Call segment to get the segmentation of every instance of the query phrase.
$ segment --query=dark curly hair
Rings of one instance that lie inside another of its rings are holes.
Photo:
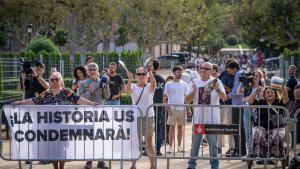
[[[73,72],[73,76],[76,80],[77,82],[79,79],[79,78],[77,74],[77,70],[80,70],[83,74],[85,79],[88,75],[87,76],[87,71],[85,67],[81,66],[76,66],[78,67],[75,67]]]

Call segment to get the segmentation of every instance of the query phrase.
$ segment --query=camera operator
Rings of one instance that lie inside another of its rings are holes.
[[[87,65],[88,74],[88,78],[83,81],[79,86],[78,90],[78,94],[86,99],[98,103],[96,104],[104,105],[105,103],[105,99],[108,99],[110,96],[110,90],[108,82],[108,77],[104,75],[100,76],[99,73],[99,69],[97,64],[95,63],[91,63]],[[107,168],[104,162],[105,161],[98,161],[97,167],[100,168]],[[92,168],[92,161],[87,161],[84,167],[85,169],[89,169]]]
[[[31,67],[31,63],[29,61],[25,61],[22,59],[20,59],[23,65],[23,68],[19,84],[18,85],[18,89],[22,91],[23,91],[23,100],[30,99],[28,98],[38,97],[39,95],[40,94],[45,91],[49,88],[49,83],[44,80],[43,76],[45,72],[45,66],[43,63],[39,62],[36,63],[34,67]],[[39,164],[49,164],[49,162],[45,161],[40,161]],[[30,163],[29,161],[25,161],[25,164],[29,164]]]
[[[227,95],[227,100],[231,98],[232,100],[232,105],[242,105],[242,101],[243,95],[242,95],[238,93],[238,88],[240,85],[240,78],[243,72],[239,65],[236,61],[230,61],[226,66],[226,70],[228,74],[233,75],[234,75],[234,83],[232,91]],[[243,128],[244,127],[242,121],[241,121],[242,115],[242,113],[240,108],[232,108],[232,124],[237,124],[241,125],[242,131],[241,132],[241,142],[239,142],[239,137],[238,135],[234,135],[234,138],[235,148],[233,152],[230,156],[235,157],[237,157],[241,155],[243,156],[246,155],[246,151],[245,134]],[[240,146],[241,148],[241,153],[243,154],[240,154]]]
[[[35,97],[39,94],[40,94],[49,88],[49,83],[44,80],[43,77],[43,76],[45,72],[45,66],[44,64],[39,62],[37,63],[36,63],[35,67],[31,67],[29,63],[22,63],[28,65],[23,65],[22,75],[20,79],[20,81],[18,85],[18,89],[23,91],[24,93],[23,99],[27,99],[30,98]]]
[[[258,70],[259,71],[254,71],[254,73],[243,73],[240,79],[240,85],[238,89],[238,93],[244,95],[243,100],[242,100],[244,105],[249,105],[249,99],[251,95],[255,92],[260,91],[256,97],[256,99],[263,99],[263,90],[265,86],[264,81],[263,74],[262,72]],[[248,108],[244,108],[243,113],[243,121],[245,132],[247,148],[247,152],[249,155],[250,150],[250,146],[252,142],[252,129],[253,123],[256,119],[256,112],[253,110]],[[261,89],[257,90],[259,89],[257,88],[263,88]]]

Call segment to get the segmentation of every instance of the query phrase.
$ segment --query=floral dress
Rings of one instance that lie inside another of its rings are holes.
[[[74,93],[70,96],[68,96],[68,89],[66,88],[64,88],[57,94],[55,96],[51,90],[48,90],[42,93],[37,97],[33,97],[32,99],[35,104],[40,105],[71,105],[76,104],[80,97],[78,94]]]

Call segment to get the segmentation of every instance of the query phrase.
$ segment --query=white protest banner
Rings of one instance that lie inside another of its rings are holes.
[[[10,125],[12,137],[11,148],[11,160],[38,160],[42,159],[46,160],[102,160],[127,160],[138,159],[140,155],[137,131],[137,118],[138,110],[136,106],[90,106],[68,105],[37,105],[27,106],[5,106],[4,111]]]

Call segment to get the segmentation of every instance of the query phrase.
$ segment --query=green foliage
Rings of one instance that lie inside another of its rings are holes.
[[[238,41],[238,40],[237,36],[232,34],[232,35],[227,36],[225,40],[227,44],[233,46],[231,45],[236,45]]]
[[[120,103],[121,101],[121,105],[132,105],[132,100],[130,95],[128,94],[122,94],[121,96]]]
[[[44,37],[38,37],[40,38],[33,39],[33,40],[28,46],[26,49],[27,50],[29,50],[35,53],[36,54],[37,54],[42,51],[45,51],[47,53],[54,53],[60,55],[60,51],[59,50],[51,40]]]
[[[300,6],[300,3],[296,3],[294,0],[286,0],[282,1],[276,0],[257,0],[247,1],[245,0],[242,4],[238,15],[239,25],[241,26],[242,34],[243,39],[247,42],[252,46],[271,49],[269,50],[274,51],[282,52],[284,48],[286,48],[294,50],[299,48],[300,36],[300,14],[299,10]]]
[[[129,39],[128,38],[128,31],[126,27],[124,26],[120,26],[122,27],[119,27],[116,33],[118,36],[117,40],[116,41],[116,46],[124,46],[127,42],[128,44]]]
[[[55,35],[52,39],[52,40],[56,45],[60,47],[60,46],[64,46],[68,41],[68,33],[65,29],[61,28],[59,28],[55,33]]]

